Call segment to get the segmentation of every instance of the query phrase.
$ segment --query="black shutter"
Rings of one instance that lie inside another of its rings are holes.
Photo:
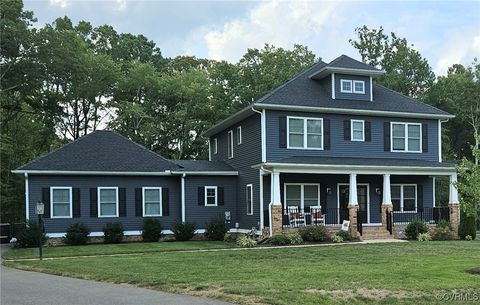
[[[390,150],[390,122],[384,122],[384,151],[390,152],[391,148]]]
[[[126,197],[126,189],[124,188],[120,188],[118,189],[119,193],[119,217],[125,217],[127,216]]]
[[[424,123],[422,125],[422,152],[428,152],[428,124]]]
[[[90,217],[98,217],[97,196],[97,188],[90,188]]]
[[[371,122],[369,121],[365,121],[365,141],[370,142],[371,140]]]
[[[424,199],[423,192],[423,185],[421,184],[417,184],[417,212],[419,213],[423,212],[423,197]]]
[[[44,204],[44,213],[43,218],[50,218],[50,188],[42,188],[42,201]]]
[[[217,193],[218,199],[217,197],[218,201],[217,201],[219,206],[223,206],[224,204],[224,189],[223,187],[219,187],[217,188],[218,194]]]
[[[74,188],[72,189],[73,195],[72,193],[73,199],[72,197],[73,213],[72,212],[73,216],[75,218],[81,217],[81,213],[80,196],[80,189],[78,188]]]
[[[142,188],[135,188],[135,216],[140,217],[144,216],[143,215],[142,198]]]
[[[330,141],[330,119],[324,119],[323,126],[324,124],[324,150],[330,150],[331,146]]]
[[[350,120],[344,120],[344,140],[349,141],[351,140],[351,125]]]
[[[279,117],[279,147],[282,148],[286,148],[287,146],[287,131],[286,117],[282,116],[283,117]]]
[[[162,188],[162,216],[169,216],[169,189],[167,188]]]
[[[203,206],[205,205],[205,201],[204,203],[205,197],[205,192],[204,194],[205,190],[204,187],[198,187],[198,205]]]

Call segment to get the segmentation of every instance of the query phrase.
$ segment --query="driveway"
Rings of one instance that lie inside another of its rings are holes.
[[[167,293],[124,285],[120,285],[77,279],[19,270],[5,267],[1,265],[0,270],[0,304],[5,305],[105,305],[180,305],[228,305],[228,303],[201,298]],[[6,250],[5,245],[2,245],[2,252]]]

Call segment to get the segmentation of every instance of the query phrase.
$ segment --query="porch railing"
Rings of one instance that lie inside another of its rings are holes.
[[[427,207],[415,212],[405,212],[393,211],[393,224],[407,224],[415,219],[419,219],[424,221],[430,224],[438,224],[439,221],[443,219],[449,221],[449,207]]]
[[[339,222],[340,213],[339,209],[335,208],[326,209],[314,208],[306,207],[305,209],[292,207],[283,210],[283,219],[282,223],[284,228],[296,228],[309,225],[322,225],[329,226],[338,225],[342,221]]]

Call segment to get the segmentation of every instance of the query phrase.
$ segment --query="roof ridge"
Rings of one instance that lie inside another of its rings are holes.
[[[343,54],[339,56],[327,64],[327,66],[329,66],[334,63],[338,61],[342,58],[345,57],[349,57],[344,54]]]

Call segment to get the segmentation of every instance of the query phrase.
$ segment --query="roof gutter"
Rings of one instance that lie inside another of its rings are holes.
[[[225,176],[236,176],[238,175],[238,171],[171,171],[171,174],[176,175],[206,175]]]
[[[93,175],[122,176],[170,176],[173,174],[169,171],[157,172],[136,172],[114,171],[75,171],[53,170],[12,170],[11,172],[15,174],[31,174],[36,175],[34,174],[49,175]]]

